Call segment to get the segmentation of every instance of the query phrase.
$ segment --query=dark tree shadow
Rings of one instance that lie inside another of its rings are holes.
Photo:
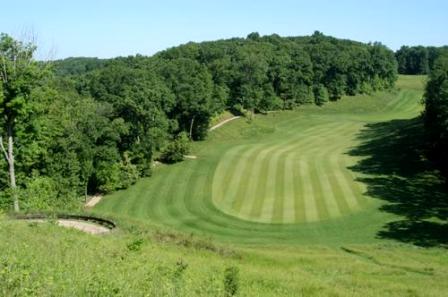
[[[420,118],[408,120],[397,120],[367,125],[358,136],[361,141],[360,145],[352,149],[348,154],[352,156],[365,157],[350,169],[363,175],[359,180],[367,185],[367,195],[374,198],[380,199],[386,202],[381,208],[381,210],[401,216],[401,220],[387,223],[377,235],[381,238],[393,239],[425,247],[434,246],[448,247],[448,189],[444,180],[431,162],[424,157],[424,141],[423,128]]]

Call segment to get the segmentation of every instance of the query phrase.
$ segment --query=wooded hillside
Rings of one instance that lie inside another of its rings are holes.
[[[9,115],[2,123],[2,135],[11,135],[17,188],[12,194],[9,187],[11,171],[1,170],[0,206],[8,210],[12,204],[12,197],[19,197],[22,209],[75,208],[86,193],[108,192],[128,187],[140,177],[150,175],[154,155],[172,161],[182,160],[182,154],[188,151],[188,139],[199,140],[206,137],[211,118],[225,110],[244,114],[249,117],[258,112],[295,108],[303,104],[323,104],[329,100],[338,100],[341,96],[365,93],[392,87],[396,79],[397,65],[393,52],[379,43],[370,44],[338,39],[315,32],[312,36],[300,37],[261,36],[257,33],[251,33],[247,37],[199,43],[190,43],[169,49],[150,57],[140,55],[106,60],[91,58],[71,58],[51,63],[36,62],[32,57],[35,47],[14,40],[6,35],[2,35],[0,45],[3,67],[0,88],[2,113]],[[16,59],[23,61],[21,72],[13,72]],[[7,168],[9,158],[3,158],[0,166]]]

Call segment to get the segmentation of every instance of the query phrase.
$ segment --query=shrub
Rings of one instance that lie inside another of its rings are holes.
[[[140,238],[134,240],[127,245],[128,250],[134,252],[140,251],[144,242],[144,240]]]
[[[31,209],[50,210],[57,205],[56,201],[55,201],[58,195],[57,191],[57,187],[54,181],[50,177],[37,176],[32,179],[27,183],[26,188],[22,191],[21,195],[24,201],[24,209]]]
[[[329,100],[329,96],[327,88],[322,85],[318,85],[315,89],[314,91],[315,95],[315,104],[320,106],[327,102]]]
[[[237,294],[239,287],[239,269],[236,267],[232,266],[226,268],[224,274],[224,289],[225,297],[237,296],[235,295]]]
[[[163,152],[161,157],[162,161],[166,162],[167,163],[174,163],[182,161],[184,159],[184,155],[188,154],[189,150],[189,140],[187,135],[185,132],[181,132],[171,143],[169,143]]]

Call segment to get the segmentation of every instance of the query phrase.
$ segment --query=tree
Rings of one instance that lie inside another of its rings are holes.
[[[8,165],[9,178],[11,193],[13,200],[13,206],[15,211],[19,211],[19,199],[17,191],[14,154],[14,143],[16,122],[20,120],[22,116],[28,112],[28,105],[30,93],[38,85],[39,81],[43,74],[43,71],[37,62],[33,60],[33,55],[36,49],[35,44],[18,41],[7,35],[2,33],[0,36],[0,82],[1,80],[0,110],[2,117],[0,120],[1,127],[0,144],[5,159]],[[5,148],[3,136],[6,136],[7,147]]]
[[[329,100],[329,97],[327,89],[322,85],[317,85],[314,90],[315,104],[319,106],[321,106]]]
[[[448,180],[448,94],[448,54],[440,56],[435,62],[433,71],[427,84],[424,99],[425,104],[424,119],[426,134],[430,144],[430,157],[435,160],[438,165],[447,178]]]
[[[248,46],[246,49],[239,51],[236,57],[237,60],[234,66],[235,78],[235,86],[233,94],[238,103],[242,105],[245,109],[249,110],[253,113],[257,108],[264,94],[264,86],[267,81],[267,75],[268,65],[266,59],[260,54],[258,54],[253,48],[256,46]]]
[[[212,115],[219,108],[219,104],[212,96],[214,91],[212,78],[206,67],[193,60],[184,58],[165,62],[160,71],[168,86],[172,91],[175,97],[175,106],[171,112],[171,116],[177,119],[180,128],[189,134],[190,139],[199,140],[204,138]]]
[[[185,155],[188,154],[189,150],[189,140],[187,135],[185,132],[181,132],[171,143],[170,142],[164,150],[161,157],[162,160],[167,163],[174,163],[179,162],[183,160]]]
[[[434,68],[436,59],[448,51],[448,46],[440,47],[432,47],[415,46],[411,47],[407,46],[402,46],[395,54],[396,59],[398,63],[398,72],[401,74],[429,74]]]

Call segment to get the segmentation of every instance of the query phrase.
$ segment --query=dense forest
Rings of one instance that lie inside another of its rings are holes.
[[[179,161],[188,150],[188,141],[205,139],[212,118],[225,110],[251,117],[255,114],[280,109],[292,109],[304,104],[322,105],[329,100],[338,100],[341,96],[367,93],[392,87],[397,77],[397,63],[393,52],[380,43],[367,44],[333,38],[316,31],[312,36],[300,37],[261,36],[257,33],[250,33],[247,37],[199,43],[190,43],[166,50],[149,57],[139,55],[105,60],[93,58],[73,58],[52,62],[37,62],[33,57],[35,45],[18,41],[5,34],[0,37],[0,108],[2,113],[0,142],[4,157],[1,161],[0,186],[0,208],[9,209],[14,205],[15,210],[77,208],[86,194],[105,193],[130,186],[140,177],[151,175],[152,159],[157,158],[167,162]]]
[[[431,73],[430,78],[427,84],[424,99],[425,104],[424,119],[425,126],[430,146],[429,148],[430,156],[439,167],[448,179],[448,53],[445,53],[438,58],[435,62],[433,71]]]
[[[420,74],[428,74],[434,69],[437,58],[443,54],[448,52],[448,46],[441,47],[437,47],[429,46],[431,47],[417,46],[410,47],[408,46],[403,46],[395,53],[398,64],[398,72],[401,74],[407,74],[411,75]]]

